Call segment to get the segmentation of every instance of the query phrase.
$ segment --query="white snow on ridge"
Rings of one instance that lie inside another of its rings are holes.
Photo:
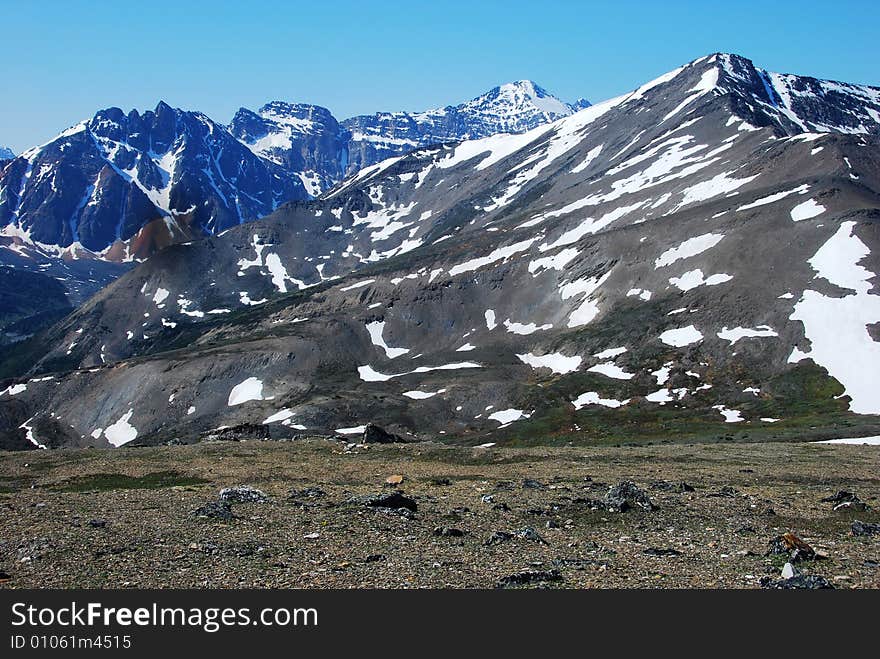
[[[10,385],[10,386],[0,392],[0,396],[7,394],[11,396],[14,396],[27,390],[26,384],[19,383],[19,384]]]
[[[840,287],[855,292],[841,297],[826,296],[814,290],[805,290],[801,298],[795,305],[790,318],[803,322],[805,338],[811,343],[810,351],[805,353],[795,348],[789,358],[790,364],[808,357],[823,367],[845,387],[845,393],[851,398],[850,411],[860,414],[880,413],[880,343],[874,341],[868,331],[868,325],[880,322],[880,296],[870,294],[873,273],[858,264],[869,254],[868,247],[852,232],[857,223],[846,220],[809,261],[819,276]]]
[[[851,438],[844,438],[820,441],[813,443],[822,444],[833,444],[856,445],[880,445],[880,436],[875,436],[871,437]]]
[[[602,151],[603,145],[599,145],[589,151],[587,155],[583,161],[571,170],[571,173],[579,173],[585,170],[600,153]]]
[[[791,218],[794,222],[802,221],[816,217],[826,211],[825,207],[820,204],[813,199],[810,199],[795,206],[790,212]]]
[[[707,200],[720,195],[730,193],[736,190],[742,186],[757,178],[757,175],[740,179],[731,178],[730,175],[734,172],[725,172],[705,181],[696,184],[685,190],[682,199],[677,208],[678,209],[693,203]]]
[[[592,277],[575,280],[563,285],[560,289],[560,298],[564,301],[576,295],[581,295],[582,302],[580,306],[571,312],[567,326],[571,328],[588,324],[598,315],[599,311],[598,303],[592,297],[611,274],[611,269],[600,277]]]
[[[686,240],[678,246],[667,250],[659,257],[655,261],[655,268],[665,267],[674,263],[679,260],[685,259],[699,254],[715,246],[724,238],[724,234],[707,233]]]
[[[629,399],[622,401],[614,399],[609,399],[601,398],[597,392],[586,392],[578,396],[572,403],[577,411],[588,405],[598,405],[611,408],[617,408],[629,403]]]
[[[424,392],[416,390],[411,391],[403,392],[403,396],[416,400],[423,400],[431,398],[439,394],[445,393],[447,389],[443,388],[433,392]]]
[[[521,419],[528,419],[531,415],[526,413],[522,410],[521,410],[511,408],[495,412],[488,416],[489,419],[497,421],[503,426]]]
[[[345,292],[357,289],[366,286],[375,282],[375,279],[367,279],[339,289],[341,292]]]
[[[732,280],[732,276],[725,273],[721,273],[715,274],[705,277],[700,269],[685,272],[681,277],[674,277],[669,279],[670,283],[683,291],[688,291],[703,285],[708,286],[715,286]]]
[[[366,428],[365,424],[360,426],[352,427],[335,429],[336,433],[347,435],[354,435],[363,433]]]
[[[265,419],[261,424],[266,425],[273,423],[286,420],[294,416],[294,412],[286,408],[271,415]]]
[[[160,287],[156,291],[153,297],[153,302],[158,305],[162,303],[169,295],[169,291],[165,289]]]
[[[805,184],[796,188],[789,190],[773,194],[760,198],[755,201],[737,208],[737,212],[744,211],[772,203],[794,194],[806,194],[809,190],[809,185]]]
[[[579,356],[568,357],[560,353],[552,353],[544,355],[535,355],[530,353],[516,355],[521,361],[535,369],[540,368],[549,368],[553,373],[564,374],[577,370],[583,359]]]
[[[537,237],[493,250],[489,255],[472,259],[464,263],[456,265],[449,269],[449,276],[455,276],[462,273],[476,270],[499,261],[503,261],[520,252],[526,251],[538,238]]]
[[[723,416],[726,423],[735,423],[744,421],[744,420],[740,411],[729,409],[722,405],[714,405],[713,409],[717,410]]]
[[[682,328],[672,329],[663,332],[659,337],[662,342],[673,347],[682,347],[693,344],[702,340],[703,336],[699,330],[698,331],[694,325],[690,325]]]
[[[108,426],[104,431],[104,436],[113,447],[118,447],[131,441],[137,437],[138,433],[137,429],[130,424],[129,422],[133,414],[133,409],[128,409],[130,410],[114,423]]]
[[[358,367],[359,376],[363,381],[372,382],[382,382],[412,374],[418,374],[441,370],[452,370],[472,368],[481,368],[481,365],[473,362],[460,362],[429,367],[419,367],[413,370],[397,374],[384,374],[374,370],[371,366],[367,365]]]
[[[720,338],[729,341],[731,345],[744,338],[771,337],[778,337],[778,333],[767,325],[761,325],[754,329],[739,327],[729,329],[725,326],[716,334]]]
[[[857,293],[868,294],[872,287],[870,281],[875,275],[864,267],[858,264],[871,253],[868,247],[856,236],[851,234],[856,222],[848,221],[842,223],[834,236],[825,243],[808,262],[817,272],[816,278],[823,278],[835,285],[845,289],[851,289]]]
[[[539,326],[534,323],[523,324],[521,323],[511,322],[510,319],[506,319],[503,324],[508,332],[519,335],[530,335],[538,331],[545,331],[553,328],[553,324],[546,324]]]
[[[602,351],[593,355],[593,357],[600,359],[610,359],[618,356],[627,352],[627,347],[618,347],[616,348],[609,348]]]
[[[264,385],[260,379],[254,377],[250,377],[232,388],[228,398],[227,406],[236,406],[252,400],[263,400],[262,390]]]
[[[633,378],[634,374],[626,372],[626,371],[612,362],[604,362],[595,365],[587,369],[590,372],[598,373],[606,376],[610,378],[628,380]]]
[[[490,309],[486,310],[484,315],[487,328],[490,331],[497,327],[495,311]]]
[[[390,360],[410,352],[410,349],[404,348],[393,348],[388,346],[383,338],[383,334],[385,325],[384,321],[376,321],[365,325],[370,336],[372,344],[383,349]]]

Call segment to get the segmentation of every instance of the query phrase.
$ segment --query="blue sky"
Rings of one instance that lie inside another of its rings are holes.
[[[876,34],[880,11],[875,0],[799,1],[737,0],[727,3],[643,0],[604,2],[554,0],[361,2],[277,1],[212,2],[152,0],[142,3],[71,0],[0,0],[4,61],[0,110],[0,142],[18,151],[51,138],[55,133],[107,106],[149,109],[161,99],[175,106],[203,111],[220,122],[227,122],[239,106],[255,108],[274,99],[315,103],[330,108],[338,118],[381,110],[419,110],[465,100],[506,81],[530,78],[567,101],[584,96],[595,102],[623,93],[662,73],[712,51],[736,52],[771,70],[880,86],[880,48]]]

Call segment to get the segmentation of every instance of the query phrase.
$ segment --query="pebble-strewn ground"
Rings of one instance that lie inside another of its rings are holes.
[[[779,577],[785,557],[765,555],[771,538],[792,531],[827,558],[796,564],[804,573],[822,575],[837,588],[880,587],[880,536],[853,536],[852,521],[880,523],[880,447],[785,444],[719,444],[605,448],[472,449],[423,444],[345,448],[346,444],[317,439],[289,443],[249,442],[122,450],[66,450],[0,454],[0,574],[4,587],[494,587],[502,578],[526,571],[542,572],[552,587],[757,587],[762,576]],[[268,503],[233,503],[230,521],[196,517],[192,511],[217,498],[220,488],[241,484],[257,487],[269,496]],[[629,478],[650,495],[658,510],[650,512],[637,508],[622,513],[592,509],[588,501],[602,500],[611,486]],[[384,483],[392,474],[405,477],[399,488],[419,506],[412,519],[347,500],[395,490]],[[870,508],[866,511],[836,511],[820,500],[841,490],[852,491]],[[289,497],[290,490],[320,488],[325,495]],[[485,542],[496,530],[514,535],[488,547]],[[681,480],[694,487],[694,492],[680,491]],[[524,478],[539,482],[523,488]]]

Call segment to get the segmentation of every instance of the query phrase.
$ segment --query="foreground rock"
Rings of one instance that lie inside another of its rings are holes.
[[[646,492],[631,481],[624,481],[611,488],[605,497],[605,503],[608,511],[624,512],[633,508],[639,508],[645,511],[650,512],[657,509]]]
[[[390,492],[351,498],[350,502],[361,504],[368,507],[384,511],[398,514],[405,517],[409,517],[418,510],[418,505],[412,498],[405,496],[403,492],[399,490]]]
[[[869,536],[880,535],[880,524],[876,523],[866,523],[859,521],[854,521],[851,526],[851,531],[854,536]]]
[[[769,577],[762,578],[760,582],[761,587],[767,589],[781,589],[785,590],[794,589],[834,589],[834,587],[826,578],[816,575],[795,575],[790,578],[775,580]]]
[[[562,574],[557,569],[545,571],[525,571],[504,577],[499,580],[497,587],[504,588],[527,585],[551,582],[558,582],[563,580]]]
[[[192,512],[192,515],[202,518],[217,519],[228,521],[232,520],[234,516],[232,512],[231,506],[228,502],[214,501],[205,504]]]
[[[404,443],[406,440],[395,434],[388,432],[377,425],[370,423],[365,426],[362,440],[364,444],[377,444]]]
[[[813,548],[796,535],[792,533],[786,533],[772,539],[769,543],[768,555],[784,555],[789,557],[791,563],[795,563],[806,560],[814,560],[819,557]]]
[[[229,503],[265,503],[269,501],[268,496],[260,490],[249,486],[235,486],[222,489],[219,494],[219,501]]]

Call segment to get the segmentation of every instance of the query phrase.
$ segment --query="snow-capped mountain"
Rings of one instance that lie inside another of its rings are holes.
[[[256,154],[277,164],[298,176],[311,196],[316,196],[343,178],[347,163],[347,133],[338,123],[329,110],[315,105],[296,104],[277,101],[265,105],[256,112],[241,108],[233,118],[229,126],[230,131]]]
[[[565,103],[531,81],[523,80],[497,87],[482,95],[463,104],[414,113],[399,112],[357,116],[343,121],[342,125],[350,132],[347,173],[354,173],[365,167],[385,159],[414,149],[444,142],[476,139],[500,133],[520,133],[569,115],[590,103],[582,98],[575,104]]]
[[[503,85],[465,103],[416,113],[396,112],[358,116],[338,122],[328,110],[318,106],[277,101],[265,105],[256,112],[243,108],[237,112],[230,124],[230,131],[256,154],[281,165],[300,176],[310,194],[317,196],[351,174],[391,156],[399,155],[418,148],[446,142],[485,137],[499,133],[520,133],[563,117],[590,104],[584,98],[571,105],[559,100],[531,81],[524,80]]]
[[[12,150],[6,147],[0,146],[0,160],[9,160],[14,158],[15,154]]]
[[[73,258],[98,255],[106,259],[121,261],[145,256],[169,244],[220,231],[267,214],[286,201],[308,198],[301,181],[282,167],[256,156],[225,129],[201,113],[187,112],[160,103],[154,111],[125,113],[116,107],[100,111],[90,120],[81,122],[44,145],[29,150],[3,165],[0,177],[0,238],[4,245],[23,255],[32,253],[67,255]]]
[[[880,265],[880,125],[874,120],[880,89],[767,74],[742,57],[717,53],[688,64],[621,96],[529,131],[424,148],[367,167],[315,201],[288,204],[265,218],[217,236],[164,250],[129,272],[16,355],[19,374],[0,397],[0,434],[6,447],[143,444],[196,440],[219,425],[266,424],[273,436],[350,431],[372,421],[406,436],[472,443],[658,441],[673,436],[705,441],[826,438],[880,433],[880,294],[876,287]]]

